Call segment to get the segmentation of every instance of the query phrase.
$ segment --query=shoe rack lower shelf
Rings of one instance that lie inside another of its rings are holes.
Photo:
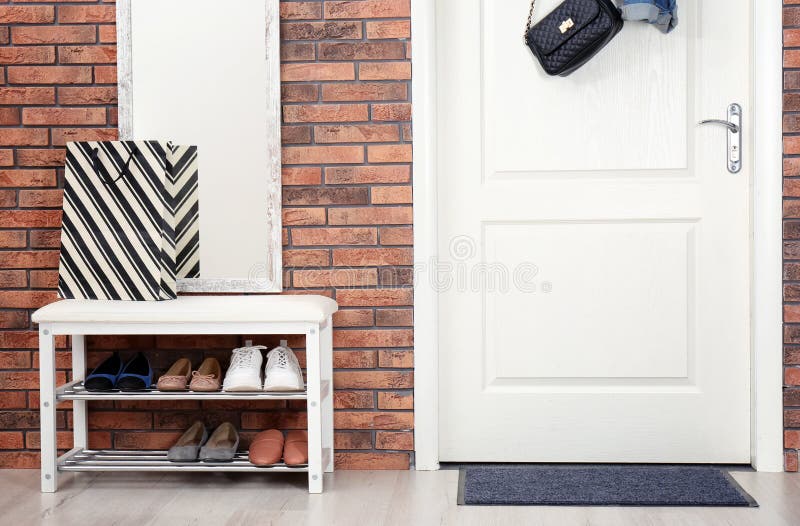
[[[197,392],[185,390],[181,391],[160,391],[156,389],[150,389],[138,391],[125,391],[115,390],[99,392],[95,391],[88,391],[83,387],[82,382],[72,382],[57,389],[56,396],[57,400],[205,400],[307,400],[307,391],[297,391],[275,392],[271,391],[237,392],[216,391],[212,392]],[[326,392],[327,380],[322,382],[322,392]]]
[[[233,460],[228,462],[172,462],[167,459],[167,451],[121,450],[93,450],[75,449],[58,458],[58,471],[134,471],[191,472],[280,472],[288,473],[295,472],[308,473],[308,465],[288,466],[282,463],[263,467],[257,466],[250,463],[246,452],[238,452]]]

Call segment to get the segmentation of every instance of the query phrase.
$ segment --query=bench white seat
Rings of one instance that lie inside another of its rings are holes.
[[[337,303],[328,297],[316,295],[239,295],[235,296],[179,296],[176,300],[139,302],[135,301],[83,300],[74,299],[57,301],[34,312],[32,319],[37,323],[188,323],[198,322],[215,323],[240,322],[299,322],[322,323],[337,310]]]

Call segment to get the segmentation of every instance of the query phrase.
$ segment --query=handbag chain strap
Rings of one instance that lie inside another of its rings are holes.
[[[527,35],[531,28],[535,6],[536,0],[532,0],[530,9],[528,17],[525,31],[523,35],[523,40],[527,45]]]

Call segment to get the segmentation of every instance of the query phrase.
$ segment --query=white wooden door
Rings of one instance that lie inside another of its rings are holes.
[[[437,11],[439,300],[440,456],[441,461],[569,462],[750,462],[749,372],[751,115],[750,4],[748,0],[681,2],[679,27],[668,36],[645,24],[627,23],[621,34],[587,65],[568,78],[547,78],[521,41],[529,0],[438,0]],[[744,169],[737,175],[727,172],[726,129],[716,126],[697,127],[702,118],[727,118],[727,106],[735,101],[744,108]],[[538,0],[538,20],[561,0]]]

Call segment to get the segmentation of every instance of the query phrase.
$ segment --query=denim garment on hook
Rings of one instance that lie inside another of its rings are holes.
[[[622,0],[622,5],[621,7],[623,19],[629,21],[643,21],[655,25],[658,29],[664,33],[668,33],[676,27],[678,22],[677,11],[677,0]]]

